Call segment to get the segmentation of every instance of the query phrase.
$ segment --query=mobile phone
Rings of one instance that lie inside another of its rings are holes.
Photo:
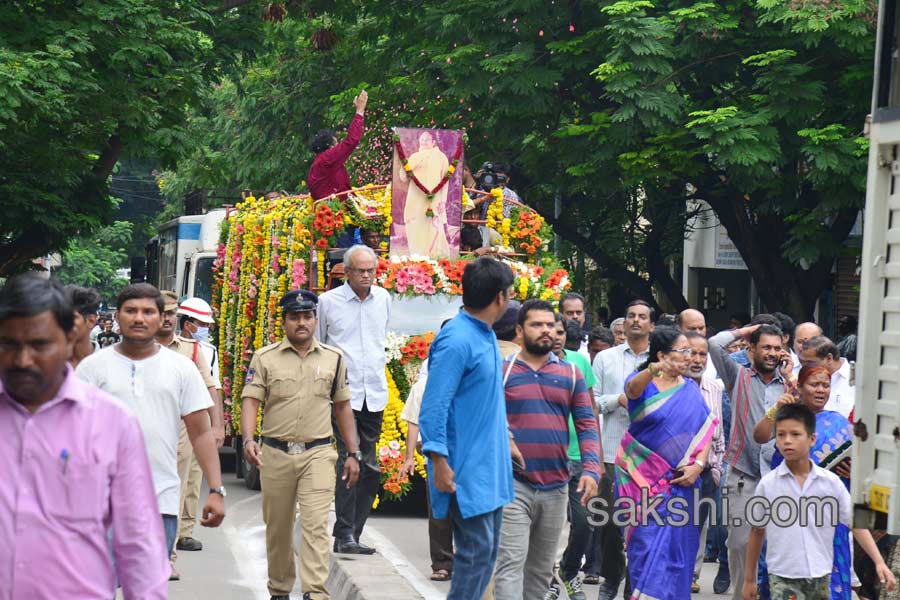
[[[516,472],[525,472],[526,470],[525,465],[515,460],[512,460],[513,471]]]
[[[684,473],[683,469],[678,469],[673,472],[672,480],[677,479],[683,477]]]

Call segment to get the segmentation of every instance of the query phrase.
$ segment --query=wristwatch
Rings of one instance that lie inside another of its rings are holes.
[[[210,488],[209,490],[209,494],[218,494],[222,496],[224,499],[227,495],[226,490],[224,486],[219,486],[221,487],[214,488]]]
[[[354,452],[344,452],[344,459],[351,457],[355,458],[358,463],[362,465],[363,459],[363,453],[358,450]]]

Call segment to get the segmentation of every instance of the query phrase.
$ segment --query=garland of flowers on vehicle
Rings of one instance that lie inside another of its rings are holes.
[[[393,221],[391,213],[391,186],[370,186],[369,187],[357,189],[347,195],[347,201],[346,205],[351,217],[352,224],[361,228],[380,232],[387,239],[390,235],[390,228]],[[381,250],[388,250],[388,241],[381,241]]]
[[[215,260],[213,302],[218,321],[216,330],[227,423],[233,433],[239,426],[241,393],[253,351],[281,339],[279,298],[289,289],[299,289],[313,283],[320,290],[325,288],[326,250],[335,245],[342,230],[349,225],[380,226],[387,236],[391,226],[391,196],[389,187],[368,186],[354,191],[355,199],[346,203],[336,199],[313,204],[309,196],[292,196],[271,200],[249,197],[238,205],[223,222]],[[538,297],[550,300],[558,299],[570,286],[567,273],[546,254],[538,259],[550,238],[549,229],[541,218],[524,207],[513,212],[512,219],[521,230],[512,238],[509,231],[511,219],[502,217],[503,201],[501,189],[491,191],[493,200],[489,212],[489,224],[497,224],[497,215],[501,218],[499,228],[507,246],[513,238],[527,254],[529,264],[505,259],[515,273],[515,289],[519,298]],[[435,259],[413,256],[378,260],[376,283],[396,295],[413,296],[443,294],[457,296],[462,294],[462,274],[470,259]],[[400,402],[404,401],[417,373],[394,367],[392,371]],[[317,259],[316,272],[308,275],[308,260],[311,250]]]
[[[388,500],[398,500],[411,491],[412,483],[407,476],[400,475],[400,470],[405,460],[408,429],[407,423],[400,417],[412,385],[416,380],[435,336],[432,332],[419,336],[407,336],[389,332],[386,341],[386,374],[388,386],[388,402],[383,414],[381,435],[376,445],[376,451],[381,471],[381,497]],[[427,476],[424,459],[420,453],[415,451],[415,470],[424,480]],[[372,507],[377,507],[380,501],[377,497]]]
[[[431,203],[434,199],[437,193],[447,185],[451,179],[460,161],[466,136],[464,135],[460,137],[457,147],[444,175],[435,187],[431,188],[426,187],[418,178],[409,162],[401,143],[399,133],[394,133],[394,141],[396,150],[405,172],[416,186],[425,194],[428,204],[426,208],[425,216],[430,218],[434,217],[434,213]]]
[[[415,296],[444,294],[453,296],[462,294],[462,274],[470,259],[459,259],[455,260],[443,259],[438,260],[420,256],[402,257],[394,256],[389,259],[380,257],[376,268],[375,283],[396,295],[405,296]],[[567,272],[559,267],[558,263],[548,257],[543,259],[541,264],[525,263],[502,258],[512,269],[516,278],[515,288],[520,299],[532,297],[557,300],[571,288]]]
[[[231,432],[238,431],[240,420],[240,398],[253,352],[264,345],[278,341],[282,337],[280,298],[289,289],[299,288],[307,284],[306,259],[311,237],[308,226],[311,204],[308,196],[295,196],[273,201],[252,197],[246,199],[224,220],[214,268],[215,287],[213,301],[218,317],[218,341],[224,400],[227,406],[226,421]]]
[[[549,242],[553,234],[543,217],[537,212],[521,207],[515,207],[511,213],[511,224],[509,237],[512,244],[510,247],[515,251],[528,255],[528,261],[533,263],[537,255],[548,250]]]
[[[511,228],[512,226],[510,217],[504,217],[504,200],[502,188],[494,188],[489,192],[493,199],[488,207],[486,218],[486,227],[496,230],[501,236],[503,240],[503,246],[506,248],[511,248]]]

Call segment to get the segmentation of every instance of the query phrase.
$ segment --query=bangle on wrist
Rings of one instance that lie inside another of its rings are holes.
[[[659,370],[654,368],[654,363],[649,363],[648,366],[648,370],[650,373],[652,377],[658,377],[660,374]]]
[[[766,413],[766,418],[771,421],[774,422],[775,420],[775,416],[779,407],[778,408],[777,402],[776,404],[769,408]]]

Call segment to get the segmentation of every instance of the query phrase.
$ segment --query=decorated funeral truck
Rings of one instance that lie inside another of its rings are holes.
[[[558,299],[570,286],[567,275],[547,251],[552,232],[538,213],[523,205],[505,200],[500,189],[484,192],[459,188],[459,195],[431,196],[434,184],[429,185],[423,198],[429,221],[437,220],[439,210],[450,215],[442,228],[447,237],[447,255],[442,257],[401,254],[394,250],[415,244],[404,236],[415,216],[393,204],[392,191],[396,185],[370,185],[314,202],[308,194],[268,199],[251,197],[220,214],[218,241],[211,269],[211,301],[218,318],[217,335],[227,423],[231,433],[239,433],[242,389],[253,351],[282,338],[279,299],[287,290],[305,288],[321,293],[343,283],[338,265],[348,233],[358,228],[380,234],[376,283],[392,294],[392,313],[386,345],[389,399],[377,448],[383,476],[379,500],[400,498],[410,491],[415,482],[397,475],[405,454],[406,426],[399,414],[443,319],[455,316],[461,305],[462,271],[474,255],[459,251],[460,230],[470,226],[495,237],[499,258],[509,263],[515,274],[515,293],[518,298]],[[182,255],[186,293],[203,289],[198,283],[205,275],[191,274],[191,266],[204,264]],[[258,471],[238,458],[239,471],[249,487],[259,487]],[[417,479],[426,473],[421,455],[416,457]],[[234,435],[236,450],[241,458],[240,435]],[[428,205],[441,197],[444,202]]]

